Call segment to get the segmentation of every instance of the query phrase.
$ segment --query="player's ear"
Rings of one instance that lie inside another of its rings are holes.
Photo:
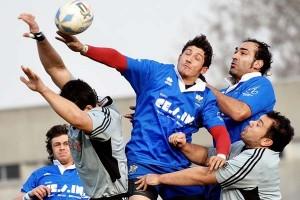
[[[208,68],[209,67],[203,66],[201,69],[200,73],[203,74],[205,74],[207,72]]]
[[[255,60],[253,64],[253,69],[254,69],[259,72],[262,67],[264,64],[263,60]]]
[[[94,108],[90,105],[87,105],[84,109],[84,111],[88,111]]]
[[[273,140],[269,138],[262,138],[260,144],[261,142],[261,146],[264,147],[269,147],[273,144]]]

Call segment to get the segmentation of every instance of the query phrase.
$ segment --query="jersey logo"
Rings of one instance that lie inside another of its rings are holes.
[[[130,165],[129,169],[129,173],[132,174],[136,172],[138,168],[138,166],[133,164],[134,165]]]
[[[201,95],[197,94],[196,93],[195,99],[200,102],[203,98]]]
[[[188,124],[194,121],[194,116],[189,113],[185,112],[180,109],[180,107],[173,107],[171,102],[167,100],[162,98],[158,98],[155,103],[156,107],[158,108],[158,112],[164,115],[166,115],[166,113],[168,113],[167,115],[168,117],[172,116],[172,119],[174,119],[177,121],[183,122],[184,124]]]
[[[165,81],[165,85],[166,83],[167,85],[172,86],[173,81],[171,77],[167,77]]]
[[[250,88],[246,90],[246,91],[242,93],[244,97],[245,96],[253,96],[257,94],[258,94],[258,90],[259,86],[251,88]]]
[[[75,185],[67,185],[65,184],[61,187],[58,186],[58,184],[50,184],[46,186],[51,189],[51,194],[58,193],[60,193],[57,195],[70,195],[74,196],[74,195],[78,196],[78,195],[82,197],[86,197],[86,195],[83,190],[83,186]]]

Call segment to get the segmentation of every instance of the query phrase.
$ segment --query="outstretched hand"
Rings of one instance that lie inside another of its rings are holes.
[[[181,148],[187,143],[186,140],[186,135],[184,133],[180,132],[176,133],[173,133],[173,134],[169,136],[169,143],[173,144],[176,147]]]
[[[25,77],[21,76],[20,79],[27,87],[33,91],[37,91],[37,92],[41,93],[45,90],[47,89],[47,88],[39,77],[39,76],[35,74],[32,70],[27,67],[21,66],[22,71],[24,72],[28,79],[28,81]]]
[[[40,32],[39,27],[36,21],[35,20],[35,16],[31,15],[33,14],[27,13],[21,13],[18,18],[19,19],[25,22],[29,27],[29,32],[24,33],[23,36],[26,37],[33,37],[32,33],[38,33]]]
[[[56,36],[55,38],[60,41],[66,44],[72,51],[77,52],[82,52],[84,48],[84,45],[77,39],[78,38],[72,35],[68,35],[63,33],[59,31],[57,31],[56,33],[60,36]]]

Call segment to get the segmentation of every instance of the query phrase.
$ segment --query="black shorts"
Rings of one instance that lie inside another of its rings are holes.
[[[122,193],[124,194],[121,194],[109,197],[95,198],[90,198],[90,200],[128,200],[128,194],[126,193]]]
[[[151,200],[157,200],[159,194],[164,200],[205,200],[204,196],[200,195],[193,195],[189,196],[185,195],[180,195],[180,192],[177,190],[181,188],[177,186],[171,187],[173,186],[148,186],[146,191],[138,190],[136,189],[137,185],[134,184],[135,180],[129,180],[128,183],[129,184],[128,189],[128,193],[129,197],[135,195],[140,195],[148,198]],[[173,190],[173,191],[177,191],[176,194],[171,197],[167,197],[170,196],[168,193]]]

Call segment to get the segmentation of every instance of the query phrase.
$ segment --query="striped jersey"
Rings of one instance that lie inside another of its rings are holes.
[[[221,186],[222,190],[221,194],[222,200],[250,200],[254,199],[269,200],[277,200],[281,199],[280,187],[279,168],[279,153],[266,148],[261,148],[247,149],[243,150],[244,144],[242,141],[240,141],[233,144],[231,153],[230,158],[227,162],[224,167],[219,169],[216,173],[216,177],[218,182]]]
[[[87,135],[82,131],[74,127],[70,127],[69,132],[69,139],[71,152],[80,177],[83,182],[84,188],[86,193],[93,198],[109,197],[127,192],[128,185],[127,180],[128,180],[127,173],[127,162],[125,154],[125,143],[122,135],[121,126],[121,115],[111,106],[107,106],[103,107],[96,107],[89,111],[88,113],[93,123],[93,130],[91,134]]]

